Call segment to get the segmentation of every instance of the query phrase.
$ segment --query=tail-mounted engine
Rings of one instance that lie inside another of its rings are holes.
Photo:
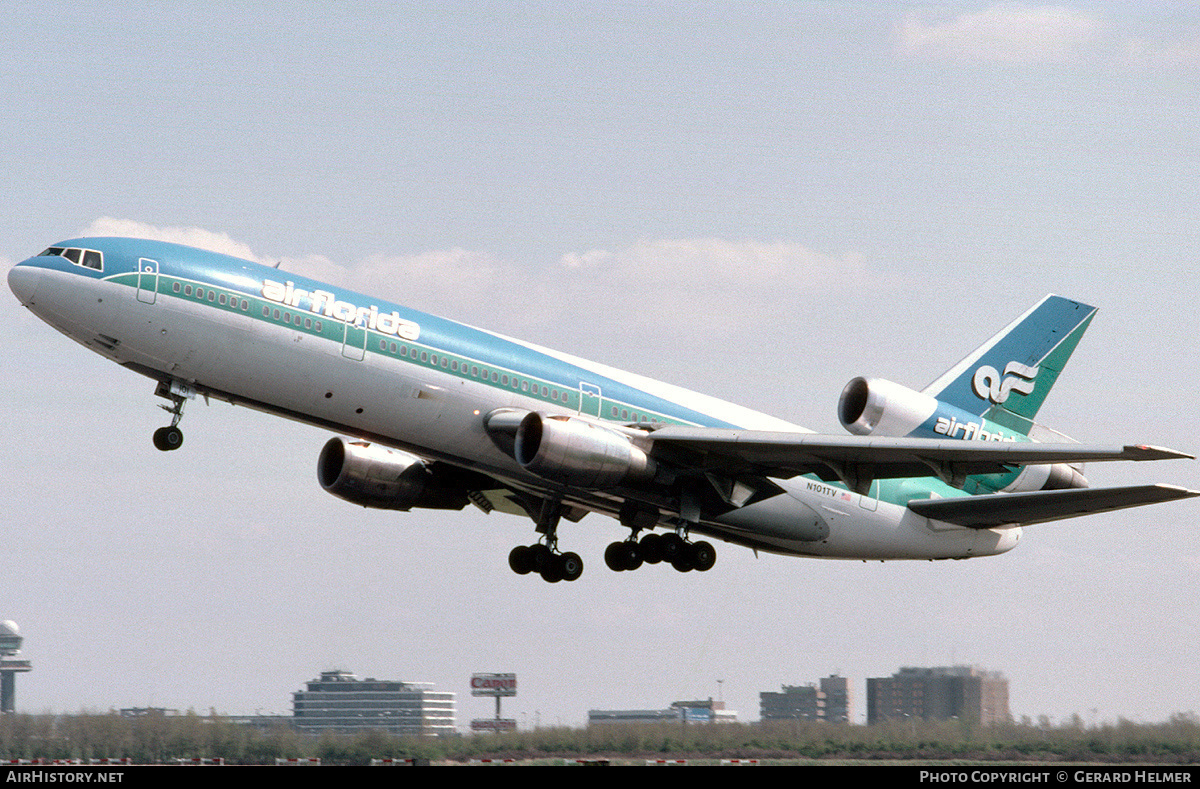
[[[515,434],[513,454],[519,464],[532,473],[565,484],[591,489],[600,489],[653,478],[657,465],[624,434],[583,419],[531,412],[522,418]]]
[[[905,436],[946,439],[1014,442],[1031,440],[1028,436],[924,394],[887,380],[858,377],[850,381],[843,390],[838,403],[838,418],[850,433],[867,436],[901,437]],[[1066,464],[1025,466],[1013,473],[970,477],[964,489],[973,492],[980,490],[1009,492],[1088,487],[1087,480],[1076,468]]]
[[[407,511],[412,508],[462,509],[469,501],[464,487],[436,472],[424,461],[416,456],[360,441],[349,442],[336,437],[329,440],[322,449],[318,462],[318,479],[323,489],[334,495],[364,507]]]

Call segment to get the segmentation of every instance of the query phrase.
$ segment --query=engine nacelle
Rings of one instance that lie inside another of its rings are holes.
[[[516,431],[513,454],[518,463],[528,471],[561,483],[591,489],[609,488],[625,482],[647,480],[654,476],[656,464],[624,434],[582,419],[531,412],[524,417]]]
[[[323,489],[334,495],[364,507],[407,511],[413,508],[462,509],[468,501],[465,490],[441,485],[421,458],[361,441],[348,442],[336,437],[329,440],[322,449],[318,462],[318,479]]]
[[[1020,433],[932,397],[884,379],[869,379],[858,377],[849,382],[843,390],[838,403],[838,418],[848,431],[854,434],[895,437],[917,437],[996,441],[1025,441],[1030,439]]]
[[[858,377],[848,383],[841,394],[838,405],[839,420],[849,432],[859,435],[993,441],[1029,441],[1029,437],[977,415],[890,381]],[[1014,473],[972,476],[964,488],[969,492],[1015,492],[1088,487],[1087,479],[1075,468],[1066,464],[1039,464],[1026,466]]]

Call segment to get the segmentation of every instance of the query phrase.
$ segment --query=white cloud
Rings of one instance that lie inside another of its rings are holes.
[[[466,305],[492,302],[500,298],[516,298],[525,286],[521,273],[512,266],[498,261],[489,253],[454,248],[446,250],[436,250],[410,255],[371,255],[361,261],[340,263],[318,256],[303,258],[283,258],[281,269],[323,281],[334,283],[357,291],[375,295],[428,312],[460,311]]]
[[[219,233],[196,227],[158,227],[133,220],[100,217],[79,232],[81,236],[108,236],[129,237],[176,243],[199,248],[271,265],[274,261],[269,262],[256,256],[246,244],[235,241],[225,233]]]
[[[1144,68],[1165,70],[1192,69],[1200,68],[1200,35],[1194,35],[1190,38],[1173,41],[1154,41],[1143,38],[1131,38],[1124,42],[1122,49],[1122,60],[1125,65],[1135,68]]]
[[[1107,25],[1098,14],[1062,6],[1038,6],[1004,3],[991,6],[979,12],[963,14],[945,22],[926,23],[915,12],[907,14],[896,30],[901,51],[912,56],[935,59],[1008,63],[1058,63],[1070,61],[1085,52],[1099,40]]]
[[[714,238],[645,240],[617,250],[591,250],[562,256],[556,295],[564,312],[569,309],[576,320],[602,321],[606,332],[645,338],[645,332],[674,336],[692,335],[729,337],[749,327],[760,327],[776,318],[791,319],[804,303],[812,302],[832,292],[873,288],[880,283],[856,255],[834,256],[791,242],[732,241]]]

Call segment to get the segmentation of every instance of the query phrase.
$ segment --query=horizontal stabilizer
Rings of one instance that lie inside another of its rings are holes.
[[[1134,486],[1088,489],[1049,490],[1021,493],[983,495],[949,499],[925,499],[909,501],[908,508],[925,517],[966,527],[982,529],[1045,522],[1198,496],[1200,492],[1169,485]]]

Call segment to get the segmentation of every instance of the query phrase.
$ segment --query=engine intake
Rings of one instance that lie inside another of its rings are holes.
[[[903,436],[911,433],[931,418],[944,404],[933,398],[884,379],[869,379],[858,377],[849,382],[843,390],[838,403],[838,416],[841,423],[849,432],[859,435]]]
[[[654,461],[625,435],[586,420],[531,412],[523,418],[516,432],[513,452],[516,460],[525,469],[540,476],[566,484],[592,489],[612,487],[628,481],[641,481],[651,479],[657,470]]]

